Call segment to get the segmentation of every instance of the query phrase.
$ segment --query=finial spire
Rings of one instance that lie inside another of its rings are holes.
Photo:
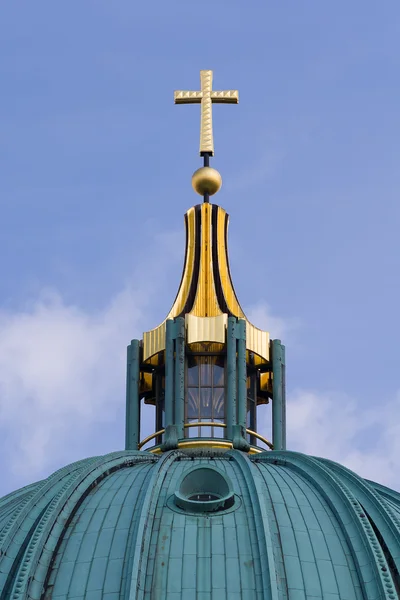
[[[204,197],[204,202],[209,202],[209,196],[215,194],[220,188],[222,183],[222,179],[219,172],[209,166],[209,158],[214,155],[214,145],[212,123],[212,103],[238,104],[238,90],[212,91],[213,70],[200,70],[201,87],[201,91],[174,91],[174,100],[175,104],[201,104],[200,145],[200,154],[204,159],[204,166],[195,172],[192,179],[192,183],[194,190]]]

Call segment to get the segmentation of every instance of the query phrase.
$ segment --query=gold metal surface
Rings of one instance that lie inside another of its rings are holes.
[[[227,226],[229,222],[227,212],[222,208],[218,206],[217,225],[217,250],[219,271],[223,294],[228,308],[232,314],[239,318],[245,318],[244,313],[236,296],[230,274],[228,259],[228,254],[226,244],[226,234]]]
[[[249,452],[249,454],[258,454],[263,452],[263,450],[257,447],[253,446],[251,446]]]
[[[246,319],[246,348],[268,361],[269,359],[269,333],[265,331],[261,330],[257,328],[253,325]]]
[[[207,446],[229,448],[233,447],[232,443],[227,441],[219,441],[214,438],[206,438],[203,440],[190,440],[178,442],[178,448],[202,447]],[[199,422],[187,423],[184,424],[184,428],[199,427],[217,427],[226,428],[226,423],[208,422],[197,421]],[[148,442],[165,433],[165,429],[161,429],[143,439],[138,445],[139,450],[148,443]],[[261,441],[273,451],[273,445],[264,437],[258,433],[249,429],[246,429],[246,433],[260,440]],[[253,453],[262,451],[252,446],[249,453]],[[159,449],[149,450],[154,453]]]
[[[178,448],[187,448],[210,447],[221,448],[232,449],[233,446],[232,442],[224,441],[218,441],[214,439],[207,439],[209,440],[203,439],[205,440],[196,440],[190,441],[178,442]]]
[[[208,422],[198,421],[199,422],[187,423],[184,424],[184,428],[199,427],[205,426],[226,428],[227,427],[225,423],[214,422],[212,421]]]
[[[216,295],[213,270],[212,253],[212,223],[211,219],[212,213],[212,204],[204,202],[201,206],[201,224],[202,222],[201,237],[200,266],[197,290],[194,305],[190,312],[196,316],[207,317],[223,314]]]
[[[156,353],[165,349],[165,341],[166,329],[165,320],[172,319],[181,314],[184,308],[188,295],[193,275],[194,269],[195,239],[195,208],[191,207],[186,214],[187,220],[185,220],[187,241],[186,252],[182,277],[180,286],[172,308],[164,321],[157,327],[143,334],[143,360],[146,361]]]
[[[194,272],[195,246],[196,242],[195,221],[195,206],[187,210],[185,223],[186,229],[186,254],[183,273],[179,290],[173,305],[167,317],[171,319],[181,314],[186,303]]]
[[[152,373],[145,372],[141,372],[140,376],[139,393],[143,394],[152,390],[152,377],[153,379]]]
[[[193,207],[186,213],[186,224],[187,246],[182,278],[176,298],[167,318],[172,319],[182,315],[186,306],[193,282],[195,291],[193,304],[186,314],[187,336],[188,343],[209,342],[225,343],[225,329],[228,316],[221,306],[216,291],[216,283],[214,279],[213,248],[212,243],[216,244],[214,251],[217,261],[217,270],[220,282],[220,287],[226,306],[231,314],[246,321],[246,349],[255,354],[255,365],[269,361],[269,333],[257,328],[248,321],[238,301],[230,274],[226,238],[228,216],[224,209],[217,207],[216,232],[212,227],[212,218],[213,204],[204,203],[198,207]],[[156,353],[165,349],[165,320],[160,326],[143,334],[143,360],[149,362]],[[195,266],[196,246],[200,246],[199,265]],[[196,218],[200,219],[201,225],[196,231]]]
[[[143,334],[143,358],[145,361],[150,357],[165,349],[165,338],[166,334],[165,327],[165,321],[162,325],[150,331]]]
[[[224,344],[226,340],[226,332],[228,317],[225,313],[214,317],[198,317],[191,314],[187,314],[186,317],[187,341],[188,344],[205,341]]]
[[[160,447],[161,446],[157,446],[144,450],[147,452],[158,455],[163,453]],[[249,452],[250,455],[258,454],[264,452],[265,450],[255,446],[251,446]],[[232,444],[228,442],[224,442],[222,443],[227,445],[223,445],[228,449],[232,449]],[[211,442],[206,443],[208,444],[202,444],[212,448],[215,445]],[[180,443],[177,447],[181,447]],[[197,447],[199,446],[194,446]]]
[[[209,153],[212,157],[214,154],[214,147],[212,121],[212,103],[224,103],[237,104],[239,100],[237,90],[217,91],[212,90],[213,71],[209,70],[200,70],[201,91],[174,91],[174,100],[175,104],[201,104],[200,144],[200,154],[205,153]]]
[[[225,345],[217,342],[213,342],[201,341],[202,342],[193,343],[189,345],[191,351],[196,353],[197,352],[202,352],[200,353],[206,352],[210,354],[219,354],[223,352]]]
[[[268,372],[264,372],[266,373],[260,373],[260,390],[263,391],[267,392],[272,393],[272,373]]]
[[[165,433],[165,429],[163,429],[153,433],[145,438],[138,444],[138,448],[139,450],[150,441],[158,436],[163,434]]]
[[[207,193],[211,196],[218,192],[221,187],[222,183],[222,178],[220,174],[217,170],[210,167],[202,167],[195,171],[192,177],[192,184],[193,188],[199,195],[203,196]]]
[[[246,429],[246,433],[257,438],[258,439],[268,446],[271,450],[273,450],[273,446],[271,442],[270,442],[265,438],[258,433],[249,429]]]

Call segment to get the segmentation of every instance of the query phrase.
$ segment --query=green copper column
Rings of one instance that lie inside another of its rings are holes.
[[[238,371],[237,378],[237,405],[238,425],[245,430],[246,428],[247,400],[247,380],[246,357],[246,323],[244,320],[240,319],[237,324],[237,329],[238,333],[237,338],[237,347],[238,351],[237,362],[237,367]]]
[[[184,415],[185,393],[185,319],[181,317],[175,320],[175,417],[174,421],[176,425],[176,430],[178,439],[182,439],[184,436]]]
[[[246,353],[246,323],[244,319],[239,319],[236,324],[237,352],[237,395],[236,399],[237,417],[237,423],[233,427],[233,444],[234,448],[244,451],[248,451],[250,446],[246,438],[247,395],[247,376]]]
[[[282,368],[281,366],[282,372],[282,395],[283,399],[282,410],[282,449],[286,451],[286,373],[285,350],[285,346],[281,344],[281,362]]]
[[[174,321],[169,319],[166,322],[166,346],[165,369],[165,426],[167,427],[173,424],[174,420],[174,359]]]
[[[166,322],[166,341],[165,364],[165,429],[164,442],[162,446],[164,450],[170,450],[176,448],[178,439],[175,420],[174,367],[174,350],[175,324],[173,320],[169,319]]]
[[[271,341],[272,357],[273,383],[272,406],[272,442],[275,450],[286,450],[286,425],[285,421],[286,417],[285,378],[285,349],[280,340],[275,340]]]
[[[126,431],[125,450],[137,450],[140,439],[140,409],[139,386],[140,360],[140,344],[139,340],[133,340],[127,350],[127,379],[126,402]]]
[[[227,336],[227,373],[226,396],[226,438],[233,441],[233,426],[236,425],[236,389],[237,385],[236,376],[236,317],[228,317]]]

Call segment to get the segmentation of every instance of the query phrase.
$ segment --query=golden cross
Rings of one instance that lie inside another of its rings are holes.
[[[175,104],[182,104],[201,103],[201,109],[200,144],[200,155],[207,154],[214,156],[214,148],[212,124],[212,103],[227,103],[238,104],[238,90],[218,91],[213,91],[212,86],[213,72],[210,70],[200,70],[201,87],[201,91],[174,91],[174,100]]]

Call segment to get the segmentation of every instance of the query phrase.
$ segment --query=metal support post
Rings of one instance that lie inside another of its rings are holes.
[[[237,405],[238,425],[245,430],[246,428],[247,400],[247,380],[246,357],[246,322],[242,319],[237,322],[238,337],[237,346],[238,350],[237,365],[238,371],[237,382],[238,386],[237,395]]]
[[[227,439],[232,440],[233,438],[233,426],[237,424],[236,399],[237,380],[236,365],[236,317],[228,317],[227,336],[227,387],[226,410],[226,433]]]
[[[174,422],[176,426],[178,440],[184,438],[184,417],[185,395],[185,319],[181,317],[175,320],[175,346],[176,350],[175,355],[175,415]]]
[[[167,427],[173,424],[174,418],[174,397],[173,393],[174,385],[174,343],[173,336],[174,324],[173,320],[168,319],[166,322],[166,339],[165,362],[165,426]]]
[[[139,389],[140,367],[140,344],[139,340],[133,340],[127,350],[127,378],[126,401],[126,423],[125,446],[125,450],[137,450],[140,439],[140,406]]]
[[[272,360],[273,382],[272,405],[272,442],[275,450],[286,450],[286,413],[285,382],[285,349],[280,340],[272,340]]]
[[[247,377],[246,354],[246,323],[244,319],[239,319],[236,325],[237,349],[237,396],[236,400],[237,408],[237,423],[233,427],[233,447],[244,451],[248,451],[250,446],[246,438],[247,395]]]
[[[163,447],[164,450],[168,450],[176,448],[178,439],[175,423],[175,397],[174,390],[175,386],[174,379],[174,348],[175,324],[173,320],[169,319],[166,322],[166,340],[165,363],[165,433]]]

